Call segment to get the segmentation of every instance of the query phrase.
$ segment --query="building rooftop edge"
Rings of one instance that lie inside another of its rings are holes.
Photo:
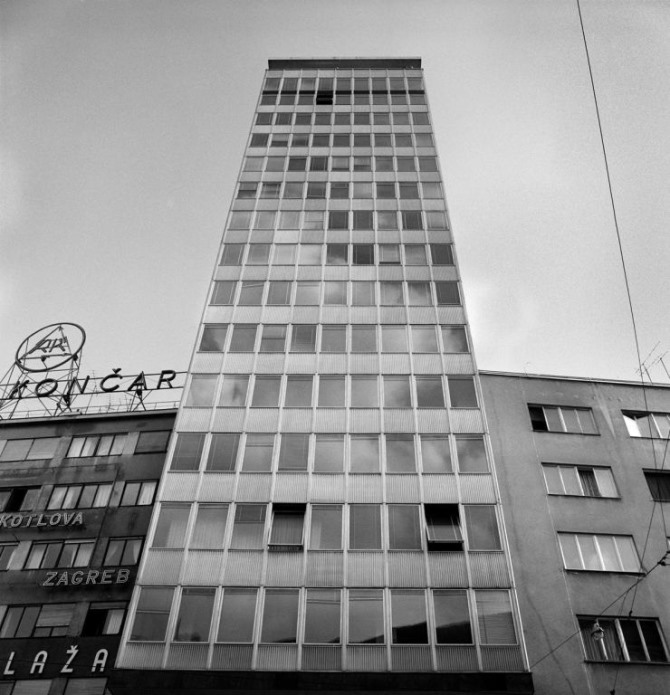
[[[374,69],[421,69],[421,57],[391,58],[365,58],[361,57],[351,58],[333,58],[308,58],[268,59],[268,70],[311,69],[347,69],[356,68],[363,69],[367,68]]]
[[[516,378],[543,379],[563,381],[573,381],[593,383],[615,384],[639,387],[652,388],[670,388],[670,384],[660,383],[652,383],[633,380],[611,379],[589,377],[571,376],[567,376],[544,374],[535,374],[511,372],[507,371],[478,370],[479,374],[485,376],[498,376]]]
[[[0,419],[0,428],[7,425],[7,427],[27,424],[31,425],[47,423],[57,421],[61,422],[65,420],[70,421],[90,420],[111,418],[118,419],[129,419],[135,417],[155,417],[172,415],[176,416],[178,412],[178,407],[172,407],[168,408],[157,408],[149,410],[95,412],[91,413],[61,413],[54,415],[48,415],[36,417],[20,417],[4,418]]]

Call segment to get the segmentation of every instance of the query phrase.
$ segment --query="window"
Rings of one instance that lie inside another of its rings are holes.
[[[310,171],[328,171],[328,157],[316,156],[312,156],[310,159]],[[324,198],[325,196],[325,183],[324,185]]]
[[[105,435],[85,437],[74,437],[67,452],[67,457],[71,458],[78,457],[118,455],[122,453],[126,440],[126,434],[120,434],[116,435]]]
[[[347,305],[347,283],[344,281],[327,281],[323,283],[324,285],[324,298],[323,303],[326,305]]]
[[[17,547],[18,547],[18,543],[14,542],[2,542],[0,545],[0,571],[4,571],[8,569],[14,552]]]
[[[251,223],[251,219],[252,213],[249,211],[236,211],[231,214],[230,218],[229,229],[234,230],[249,230]],[[247,158],[245,161],[244,171],[260,171],[262,168],[263,158]]]
[[[475,593],[480,639],[481,644],[487,645],[496,644],[517,644],[510,599],[508,591],[499,591],[477,590]]]
[[[253,407],[278,407],[279,403],[279,398],[281,383],[281,376],[256,376],[255,381],[251,405]]]
[[[257,596],[257,589],[237,588],[225,588],[221,616],[216,642],[229,642],[248,643],[253,641],[253,630]]]
[[[650,471],[644,471],[644,474],[653,499],[657,501],[664,502],[670,501],[670,472]]]
[[[491,505],[467,505],[463,508],[468,536],[468,546],[470,550],[481,550],[485,551],[496,550],[502,550],[498,526],[495,506]]]
[[[579,617],[578,619],[587,660],[600,661],[659,662],[668,663],[668,658],[658,619],[637,618]],[[597,640],[593,638],[592,634],[596,620],[603,633],[602,639]]]
[[[339,229],[344,230],[348,229],[348,211],[330,211],[329,216],[328,229],[335,230]]]
[[[304,644],[339,644],[341,640],[340,633],[341,594],[340,590],[328,589],[307,589],[305,605],[305,623]]]
[[[217,281],[213,283],[213,289],[210,304],[213,305],[228,305],[232,304],[233,297],[236,285],[236,282],[232,281]]]
[[[344,265],[348,264],[348,244],[327,244],[326,265]]]
[[[286,182],[284,188],[284,198],[291,199],[301,199],[303,196],[304,182]],[[294,136],[294,140],[297,136]]]
[[[349,506],[350,524],[349,549],[353,550],[381,550],[381,532],[380,505],[353,504]]]
[[[186,470],[191,471],[198,470],[205,439],[205,434],[185,433],[178,433],[171,463],[171,470]]]
[[[190,547],[197,549],[222,549],[227,519],[228,505],[222,504],[199,504],[196,516]]]
[[[236,506],[232,538],[230,547],[234,549],[261,549],[263,545],[266,509],[266,505],[250,504],[239,504]]]
[[[463,543],[458,507],[456,504],[426,504],[424,508],[426,520],[426,529],[428,546],[428,550],[461,550]]]
[[[120,634],[123,624],[127,604],[124,602],[101,602],[99,603],[91,603],[86,616],[82,630],[82,636],[92,636],[115,635]]]
[[[311,353],[316,351],[316,325],[310,324],[292,325],[291,352],[306,352]]]
[[[435,327],[431,325],[424,326],[422,325],[411,325],[412,343],[412,348],[413,352],[422,353],[438,353],[438,348],[437,339]]]
[[[143,538],[110,538],[108,543],[103,562],[103,566],[113,566],[136,565],[139,561],[143,542]]]
[[[598,434],[591,409],[587,408],[578,408],[550,406],[528,405],[531,420],[532,430],[537,431],[590,434]]]
[[[303,546],[303,533],[305,510],[305,505],[274,504],[273,509],[272,526],[269,543],[272,550],[301,550]]]
[[[331,159],[331,171],[349,171],[350,165],[350,158],[346,156],[332,156]],[[338,136],[336,135],[333,137],[337,138]]]
[[[253,352],[255,344],[257,326],[250,324],[238,324],[233,327],[233,331],[229,349],[230,352]]]
[[[164,431],[153,431],[140,433],[135,449],[135,454],[144,453],[161,453],[166,451],[171,433],[168,429]]]
[[[408,353],[408,348],[406,327],[401,325],[382,325],[382,352],[389,353]]]
[[[473,640],[470,615],[467,596],[467,592],[462,590],[434,590],[433,595],[433,602],[435,610],[436,644],[471,644]]]
[[[441,435],[432,435],[420,434],[421,446],[422,464],[424,473],[437,473],[444,474],[453,472],[452,468],[448,437]]]
[[[411,408],[412,404],[411,399],[411,394],[410,377],[399,375],[383,375],[384,393],[384,408]]]
[[[385,438],[386,444],[386,471],[390,473],[404,473],[416,471],[416,466],[414,442],[414,438],[412,434],[387,434]]]
[[[132,482],[126,482],[124,486],[121,500],[118,506],[148,506],[153,504],[154,496],[157,485],[157,481],[136,481]]]
[[[476,391],[473,377],[469,376],[447,376],[450,400],[450,404],[452,408],[476,408],[478,405]]]
[[[283,353],[285,349],[287,327],[284,325],[264,325],[262,329],[261,340],[259,352],[263,353],[274,352],[279,352]]]
[[[0,512],[9,512],[30,511],[34,509],[40,492],[40,488],[17,487],[9,489],[0,489]]]
[[[430,290],[430,282],[407,282],[408,292],[408,304],[416,306],[428,306],[432,304],[432,298]]]
[[[288,281],[270,281],[267,300],[267,305],[287,305],[290,303],[291,289],[292,283]]]
[[[351,407],[374,408],[379,406],[377,380],[377,376],[373,376],[351,375]]]
[[[252,281],[242,281],[238,303],[241,305],[248,305],[257,306],[261,305],[264,286],[264,282]]]
[[[422,244],[404,244],[405,262],[408,265],[427,265],[425,246]],[[438,293],[438,299],[439,297],[439,291]]]
[[[374,265],[374,244],[353,244],[353,265]]]
[[[379,263],[382,265],[400,265],[400,246],[397,244],[380,244],[378,248],[379,252]]]
[[[419,511],[419,507],[415,505],[404,505],[388,504],[389,546],[390,550],[421,550],[421,528]]]
[[[216,325],[215,323],[204,326],[198,350],[202,352],[219,352],[223,351],[228,326],[225,324]]]
[[[455,281],[441,281],[439,282],[435,282],[435,287],[438,305],[461,305],[458,283]]]
[[[309,450],[309,434],[282,434],[279,456],[278,467],[278,471],[287,470],[307,470]]]
[[[342,505],[312,505],[311,512],[310,550],[340,550],[342,547]]]
[[[379,199],[395,199],[396,195],[395,183],[376,183],[376,197]],[[379,160],[383,158],[377,157],[377,170],[381,170],[379,168],[380,164]],[[388,160],[391,158],[384,158],[383,159]]]
[[[575,570],[589,570],[611,572],[627,572],[636,573],[642,571],[641,565],[631,536],[621,536],[567,533],[559,533],[558,536],[565,568]]]
[[[460,473],[487,473],[489,469],[485,446],[483,437],[475,435],[455,435],[456,447],[459,469]]]
[[[399,183],[400,199],[419,199],[418,184],[416,183]]]
[[[452,244],[430,244],[431,260],[433,265],[452,265],[454,264],[452,248]]]
[[[352,287],[352,298],[351,302],[352,306],[375,306],[375,283],[370,281],[355,281],[351,283]]]
[[[215,592],[215,588],[197,588],[185,587],[182,591],[181,601],[177,618],[174,640],[184,642],[207,642],[209,638],[209,633],[212,617]]]
[[[274,263],[276,265],[294,265],[296,261],[297,244],[278,244],[275,246]],[[271,289],[273,284],[271,281],[270,285]]]
[[[466,332],[464,326],[448,326],[444,325],[440,327],[441,331],[444,349],[444,352],[449,353],[464,353],[469,351]]]
[[[69,486],[55,486],[53,489],[47,505],[47,510],[62,509],[87,508],[104,507],[108,505],[112,490],[112,483],[104,484],[75,485]]]
[[[245,407],[249,380],[249,375],[234,375],[224,374],[223,384],[218,406],[237,407]]]
[[[312,199],[322,199],[326,198],[326,182],[309,182],[307,186],[307,198]]]
[[[398,230],[397,213],[394,211],[377,211],[377,221],[378,229],[382,231],[391,230]]]
[[[212,437],[206,465],[206,470],[212,472],[231,472],[235,470],[236,463],[239,446],[240,435],[231,433],[214,433]]]
[[[349,182],[332,182],[330,185],[330,199],[349,199]]]
[[[286,390],[284,402],[285,407],[312,407],[313,376],[309,375],[288,375],[287,378]]]
[[[345,375],[338,376],[320,376],[319,387],[318,407],[322,407],[341,408],[345,407]]]
[[[353,213],[353,230],[373,230],[373,210],[355,210]]]
[[[40,543],[34,542],[31,546],[24,566],[26,570],[38,569],[84,567],[89,565],[95,542],[95,540],[85,541],[59,541]]]
[[[403,230],[422,230],[423,226],[422,215],[420,211],[402,211],[401,214]]]
[[[297,639],[297,621],[298,615],[299,593],[298,589],[266,589],[263,615],[261,643],[295,643]]]
[[[354,325],[352,328],[352,338],[351,351],[355,353],[362,353],[377,352],[377,345],[376,326],[364,326]]]
[[[185,545],[185,537],[190,509],[190,505],[182,504],[163,504],[160,509],[157,523],[153,539],[153,547],[176,548],[183,548]]]
[[[50,438],[0,440],[0,462],[9,461],[35,460],[51,458],[55,453],[58,444],[61,439],[58,437],[48,437]]]
[[[239,186],[237,197],[239,199],[255,199],[258,185],[256,182],[242,182]]]
[[[428,635],[425,600],[425,594],[423,590],[413,590],[391,589],[392,640],[392,644],[428,644]]]
[[[54,637],[66,635],[74,613],[75,604],[71,603],[36,605],[28,606],[7,606],[4,616],[0,618],[0,639],[34,637]],[[0,617],[2,612],[0,608]]]
[[[164,641],[165,637],[172,600],[173,588],[166,588],[141,587],[133,626],[131,630],[130,641]]]
[[[628,432],[631,437],[650,437],[666,439],[670,437],[670,414],[664,413],[638,412],[636,411],[622,411],[622,413]]]
[[[315,306],[319,304],[320,298],[320,283],[316,282],[298,281],[296,284],[295,306]]]
[[[274,445],[274,434],[257,434],[249,433],[246,437],[245,449],[242,464],[242,470],[245,472],[269,472],[271,468]]]
[[[265,182],[261,184],[261,188],[260,199],[276,199],[280,197],[281,183],[271,182]],[[250,255],[251,258],[251,252]]]
[[[379,473],[379,439],[378,435],[351,435],[350,442],[350,471],[353,473]]]
[[[558,495],[572,495],[590,497],[619,497],[614,481],[611,469],[603,467],[596,467],[567,465],[543,464],[542,468],[548,493]]]
[[[348,642],[352,644],[381,644],[385,643],[384,625],[383,589],[350,589],[349,594],[349,633]]]
[[[441,377],[437,376],[416,376],[416,382],[417,404],[418,408],[443,408],[445,404]]]
[[[250,265],[266,265],[269,263],[269,259],[271,246],[270,244],[260,244],[256,243],[254,244],[250,244],[247,262]]]
[[[186,407],[211,407],[214,402],[218,377],[215,375],[196,375],[192,376],[185,403]]]

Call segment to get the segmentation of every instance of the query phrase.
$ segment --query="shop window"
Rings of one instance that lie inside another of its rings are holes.
[[[198,470],[205,439],[205,434],[201,433],[179,433],[176,437],[176,442],[171,463],[171,470],[178,470],[191,471]]]
[[[611,469],[603,467],[599,467],[568,465],[543,464],[542,468],[548,493],[556,495],[571,495],[589,497],[604,497],[615,498],[619,496],[614,480]]]
[[[587,434],[598,434],[591,408],[581,408],[550,406],[528,405],[532,428],[535,431],[540,431]]]
[[[573,570],[585,570],[609,572],[620,572],[637,573],[642,571],[640,560],[631,536],[620,536],[597,534],[558,533],[558,537],[565,568]]]
[[[29,570],[38,569],[85,567],[89,565],[95,543],[92,539],[82,541],[56,541],[44,543],[32,543],[23,569]]]
[[[433,590],[433,602],[435,614],[436,644],[473,644],[473,638],[467,592],[463,590]]]
[[[224,592],[220,621],[216,641],[221,642],[249,643],[253,641],[253,631],[258,589],[244,588],[227,588]]]
[[[103,562],[103,566],[130,566],[138,564],[143,543],[143,538],[110,538],[108,543]]]
[[[178,642],[208,642],[212,618],[215,593],[215,588],[185,587],[182,591],[180,605],[176,624],[174,640]]]
[[[125,602],[100,602],[90,604],[84,623],[81,634],[84,636],[93,636],[116,635],[121,633],[127,605]]]
[[[310,545],[310,550],[338,550],[342,549],[342,505],[312,505],[311,512]]]
[[[165,641],[167,626],[172,601],[173,589],[163,588],[141,587],[134,621],[130,635],[130,641]]]
[[[658,620],[651,618],[639,618],[579,617],[579,624],[587,660],[598,661],[639,662],[647,662],[668,663],[668,657]],[[603,639],[595,640],[592,635],[596,619],[603,632]]]
[[[349,506],[349,546],[350,550],[381,550],[382,546],[381,535],[381,509],[379,505],[353,504]]]

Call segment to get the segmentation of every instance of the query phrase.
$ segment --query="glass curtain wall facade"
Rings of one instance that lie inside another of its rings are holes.
[[[525,658],[488,443],[420,60],[272,60],[264,79],[191,366],[190,379],[130,613],[119,664],[123,668],[289,671],[524,671]]]

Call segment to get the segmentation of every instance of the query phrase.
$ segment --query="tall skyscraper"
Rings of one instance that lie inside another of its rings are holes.
[[[188,392],[182,404],[146,552],[141,566],[118,663],[121,669],[147,669],[146,673],[120,671],[118,692],[169,686],[171,692],[194,692],[206,687],[272,690],[281,670],[283,687],[293,690],[362,688],[430,691],[531,693],[501,510],[468,331],[420,59],[270,60],[258,102],[191,366]],[[362,686],[361,672],[376,674]],[[174,669],[184,672],[175,686]]]

